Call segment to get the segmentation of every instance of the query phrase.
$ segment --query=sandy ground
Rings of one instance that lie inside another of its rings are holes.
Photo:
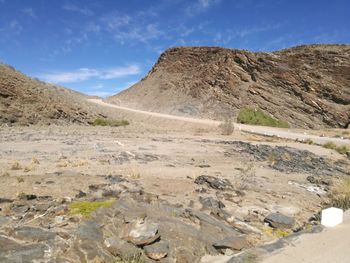
[[[299,143],[292,141],[246,133],[238,129],[232,135],[223,136],[216,123],[196,122],[189,120],[175,119],[131,112],[125,110],[117,114],[131,121],[131,125],[123,127],[45,126],[19,127],[0,127],[0,197],[14,199],[24,193],[57,198],[73,198],[81,191],[87,192],[91,185],[108,183],[108,176],[119,176],[129,181],[131,186],[152,194],[174,205],[202,210],[201,198],[211,197],[223,203],[227,213],[233,217],[235,222],[245,226],[256,234],[250,242],[255,245],[274,240],[277,236],[271,235],[263,221],[270,212],[280,212],[296,219],[296,227],[303,226],[308,223],[308,219],[321,209],[323,201],[327,199],[326,195],[307,190],[310,185],[306,178],[311,174],[303,173],[286,173],[273,169],[268,162],[258,161],[251,155],[241,153],[230,144],[216,142],[221,141],[242,141],[273,146],[287,146],[302,150],[307,150],[334,161],[345,160],[344,156],[319,146]],[[202,186],[195,183],[195,179],[202,174],[229,180],[236,190],[228,194],[214,189],[204,190]],[[6,206],[1,206],[0,215],[6,212]],[[319,261],[323,262],[348,262],[346,261]]]
[[[344,215],[345,222],[333,228],[328,228],[319,233],[305,235],[301,236],[291,244],[291,245],[262,261],[262,263],[293,263],[297,262],[312,263],[316,262],[321,263],[346,263],[350,262],[350,250],[349,252],[350,244],[350,214],[349,211]]]
[[[92,127],[71,126],[67,127],[42,127],[4,128],[0,129],[0,192],[2,198],[14,198],[21,193],[52,196],[56,198],[65,197],[73,197],[80,191],[87,191],[90,185],[106,183],[106,175],[119,175],[135,183],[147,192],[155,194],[173,204],[201,208],[199,198],[212,197],[225,203],[225,210],[236,217],[240,222],[252,221],[251,225],[258,228],[258,232],[263,232],[263,219],[268,213],[279,211],[296,218],[299,225],[304,224],[313,214],[319,210],[324,197],[306,190],[308,174],[292,173],[286,174],[273,169],[267,163],[254,160],[254,157],[237,152],[229,145],[214,143],[219,140],[244,140],[259,144],[280,145],[309,150],[328,158],[341,159],[340,155],[332,151],[316,146],[270,139],[267,143],[264,138],[237,131],[230,136],[222,136],[219,131],[200,132],[196,129],[182,132],[162,133],[158,131],[151,132],[147,129],[135,132],[132,125],[126,128]],[[224,196],[214,190],[202,193],[199,186],[193,182],[199,175],[208,175],[228,179],[239,190],[244,190],[244,195],[233,194]]]
[[[303,141],[304,140],[311,140],[317,144],[324,144],[328,142],[332,142],[341,145],[350,145],[350,140],[346,137],[335,137],[321,136],[314,133],[310,133],[306,131],[303,132],[295,130],[275,128],[270,127],[256,126],[247,125],[241,124],[235,124],[236,128],[243,131],[267,136],[275,136],[280,138]],[[89,99],[90,102],[103,106],[132,112],[140,114],[152,116],[165,119],[169,119],[176,120],[193,123],[197,123],[209,125],[214,126],[218,126],[222,122],[206,119],[199,119],[172,115],[146,111],[124,107],[104,102],[98,99]],[[329,131],[325,134],[331,133]]]

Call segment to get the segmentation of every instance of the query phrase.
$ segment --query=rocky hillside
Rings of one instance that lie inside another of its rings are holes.
[[[13,125],[46,124],[54,124],[75,123],[86,124],[98,115],[85,100],[86,96],[77,92],[32,79],[26,76],[7,65],[0,64],[0,124],[4,123]]]
[[[312,128],[333,127],[345,128],[349,126],[350,118],[350,45],[310,45],[292,48],[270,53],[255,53],[247,51],[214,47],[187,47],[171,48],[161,55],[158,61],[145,78],[130,88],[108,99],[109,102],[140,109],[183,115],[221,119],[227,116],[237,116],[239,109],[245,106],[249,106],[260,109],[276,118],[287,121],[294,127]]]

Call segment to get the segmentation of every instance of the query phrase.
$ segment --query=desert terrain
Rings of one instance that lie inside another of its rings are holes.
[[[140,115],[126,127],[100,127],[72,125],[58,126],[0,127],[1,173],[0,182],[1,260],[5,262],[18,262],[19,257],[30,262],[98,262],[109,261],[118,256],[133,256],[142,253],[147,255],[146,260],[152,262],[152,258],[164,262],[226,262],[244,251],[301,231],[308,231],[318,224],[315,216],[327,202],[332,179],[349,174],[349,160],[343,155],[320,146],[247,133],[237,130],[231,135],[221,135],[221,129],[216,125]],[[87,217],[72,211],[72,204],[84,202],[113,202],[108,208],[100,208]],[[286,215],[282,229],[270,227],[265,218],[276,213]],[[129,236],[128,227],[137,227],[138,220],[142,220],[146,237],[136,240]],[[123,112],[124,117],[132,118],[136,113]],[[156,235],[158,241],[151,240]]]
[[[271,53],[257,53],[217,48],[176,48],[166,51],[146,77],[130,89],[104,100],[30,78],[7,65],[0,66],[0,262],[53,262],[134,263],[155,262],[194,263],[276,262],[296,252],[290,247],[299,242],[304,246],[307,239],[324,240],[334,235],[320,226],[320,210],[336,204],[348,209],[350,192],[350,184],[347,179],[350,174],[349,89],[349,45],[316,45],[293,48]],[[237,123],[239,111],[246,106],[254,107],[248,114],[260,116],[275,124],[287,125],[283,128]],[[340,185],[344,186],[341,198],[335,194]],[[189,65],[195,63],[198,67],[191,72]]]

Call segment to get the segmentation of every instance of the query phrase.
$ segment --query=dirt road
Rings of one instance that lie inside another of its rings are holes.
[[[345,222],[333,228],[328,228],[321,232],[314,234],[302,235],[291,245],[262,261],[264,263],[293,263],[297,262],[312,263],[316,262],[321,263],[346,263],[350,262],[350,253],[349,249],[350,245],[350,212],[345,213]]]
[[[257,134],[269,136],[276,136],[276,137],[294,140],[305,140],[309,139],[318,144],[324,144],[328,142],[332,142],[338,145],[350,145],[350,140],[346,139],[330,137],[322,137],[314,135],[307,134],[306,132],[303,133],[292,131],[288,129],[275,128],[262,126],[256,126],[240,124],[235,124],[235,127],[243,131],[252,133]],[[207,119],[199,119],[188,117],[178,116],[167,114],[146,111],[124,107],[113,104],[107,103],[99,99],[88,99],[90,102],[104,106],[132,112],[161,118],[177,120],[194,123],[216,126],[220,125],[220,121],[211,120]]]

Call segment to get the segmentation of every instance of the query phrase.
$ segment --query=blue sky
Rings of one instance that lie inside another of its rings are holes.
[[[253,51],[271,51],[302,44],[319,43],[350,43],[350,0],[216,0],[119,0],[62,0],[0,0],[0,61],[11,65],[28,75],[93,95],[105,96],[114,94],[136,82],[146,75],[156,61],[161,52],[170,47],[177,46],[221,46],[231,48],[247,49]]]

